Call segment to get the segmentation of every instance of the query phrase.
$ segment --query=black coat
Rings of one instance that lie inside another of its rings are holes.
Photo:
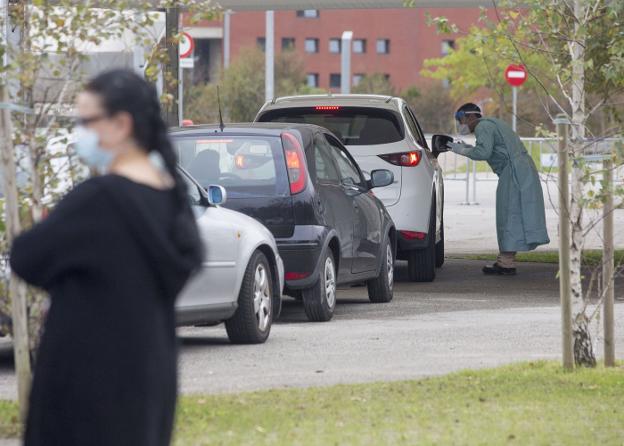
[[[25,446],[68,446],[77,445],[144,446],[166,445],[170,443],[176,399],[176,349],[174,300],[198,262],[179,251],[172,235],[174,216],[178,207],[174,191],[157,190],[116,175],[108,175],[86,181],[69,193],[46,219],[15,239],[11,254],[11,268],[27,282],[48,291],[52,298],[36,364],[25,436]]]

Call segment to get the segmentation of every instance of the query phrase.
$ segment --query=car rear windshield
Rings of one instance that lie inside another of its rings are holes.
[[[401,141],[404,137],[404,130],[397,113],[389,110],[365,107],[317,106],[319,107],[291,108],[271,110],[261,115],[258,121],[265,122],[281,122],[314,124],[326,128],[340,138],[344,144],[350,146],[387,144]]]
[[[202,186],[206,188],[210,185],[220,185],[226,188],[229,198],[241,198],[275,196],[288,194],[288,188],[285,165],[280,139],[276,137],[236,136],[209,136],[191,137],[174,135],[173,140],[181,166]]]

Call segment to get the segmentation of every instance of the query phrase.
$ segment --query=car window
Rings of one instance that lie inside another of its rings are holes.
[[[329,135],[325,135],[327,141],[332,151],[333,158],[335,159],[338,166],[342,184],[350,184],[363,187],[363,181],[360,172],[344,149],[337,144]]]
[[[191,205],[200,205],[201,201],[201,195],[199,190],[196,184],[188,178],[188,176],[182,173],[181,175],[184,180],[186,184],[187,192]]]
[[[332,159],[331,151],[330,147],[325,138],[317,134],[314,140],[314,144],[315,148],[314,153],[314,161],[316,176],[317,180],[322,183],[331,183],[336,184],[340,183],[340,176],[337,170],[337,168]]]
[[[415,116],[410,108],[406,106],[406,113],[408,117],[408,123],[411,131],[413,128],[413,134],[417,141],[420,146],[427,149],[429,148],[421,128]]]
[[[327,129],[337,136],[346,146],[354,146],[355,151],[359,145],[375,145],[395,143],[404,139],[404,128],[399,114],[391,110],[369,107],[318,106],[314,107],[289,108],[270,110],[264,113],[257,119],[261,122],[277,122],[314,124]]]
[[[286,195],[288,191],[288,182],[281,142],[278,137],[205,135],[193,137],[182,135],[174,135],[173,140],[181,166],[204,188],[212,184],[218,184],[225,188],[230,198],[248,198]]]

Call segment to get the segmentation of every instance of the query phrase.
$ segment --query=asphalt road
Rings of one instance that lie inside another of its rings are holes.
[[[560,358],[560,311],[558,305],[558,283],[555,266],[528,264],[520,266],[520,275],[513,277],[485,277],[480,273],[481,262],[452,260],[439,272],[437,280],[430,284],[407,283],[405,265],[399,265],[394,301],[388,304],[370,304],[366,297],[366,289],[361,287],[341,290],[335,317],[330,323],[307,323],[301,304],[288,299],[285,304],[282,320],[275,326],[268,342],[260,346],[234,346],[229,344],[222,328],[187,328],[179,330],[182,342],[181,369],[181,388],[184,393],[213,392],[233,392],[280,387],[320,385],[415,378],[445,373],[466,368],[488,367],[516,361]],[[624,357],[624,302],[617,305],[617,347],[620,358]],[[624,280],[618,280],[619,297],[623,297]]]
[[[560,316],[558,304],[558,284],[555,265],[522,264],[517,277],[484,277],[480,271],[482,262],[449,259],[434,283],[420,284],[407,282],[405,264],[399,264],[394,301],[388,304],[370,304],[366,296],[366,287],[356,287],[339,291],[336,315],[330,323],[308,323],[300,303],[286,298],[282,319],[273,328],[270,339],[265,345],[242,346],[230,345],[223,326],[208,328],[183,328],[178,331],[181,344],[180,369],[180,388],[183,393],[222,393],[274,388],[404,379],[441,374],[466,368],[488,367],[516,361],[560,358]],[[16,390],[10,349],[6,346],[0,352],[0,398],[14,398]],[[624,302],[617,304],[617,350],[620,358],[624,358]],[[623,298],[624,280],[618,280],[618,297]]]

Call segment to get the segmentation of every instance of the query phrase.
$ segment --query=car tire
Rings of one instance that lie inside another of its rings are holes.
[[[444,265],[445,261],[445,246],[444,223],[444,217],[441,220],[440,237],[441,235],[440,241],[436,243],[436,255],[435,253],[436,260],[435,264],[436,268],[440,268]]]
[[[382,256],[379,276],[368,281],[367,284],[369,300],[374,303],[385,303],[390,302],[393,298],[394,272],[394,257],[391,240],[388,236],[384,247]]]
[[[436,276],[436,245],[435,241],[436,219],[436,198],[434,193],[432,200],[432,204],[430,214],[430,221],[427,242],[427,247],[423,249],[413,250],[409,252],[408,263],[408,274],[410,281],[417,282],[433,282]]]
[[[336,278],[337,276],[335,262],[331,250],[327,249],[327,252],[322,256],[319,271],[319,279],[313,287],[302,290],[302,296],[305,312],[310,321],[319,322],[325,322],[332,319],[336,303]]]
[[[269,335],[273,319],[273,281],[269,263],[265,255],[259,251],[255,251],[252,255],[245,272],[238,298],[238,307],[233,317],[225,322],[227,334],[231,342],[237,344],[253,344],[264,343]]]

